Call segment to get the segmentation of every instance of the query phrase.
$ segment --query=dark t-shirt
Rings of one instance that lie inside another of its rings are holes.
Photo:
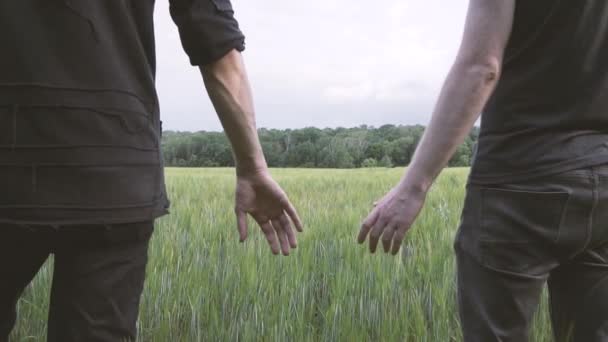
[[[517,2],[512,35],[506,49],[502,75],[495,91],[482,114],[480,135],[476,154],[469,180],[473,183],[487,184],[509,182],[535,178],[592,165],[608,163],[608,0],[522,0]]]
[[[154,0],[20,0],[16,1],[0,1],[0,136],[0,222],[59,224],[84,223],[117,223],[149,220],[165,214],[169,205],[165,189],[160,145],[161,125],[155,82],[155,54],[153,18]],[[234,17],[230,0],[169,0],[172,18],[178,26],[183,46],[193,65],[204,65],[217,60],[233,49],[244,50],[244,38]]]

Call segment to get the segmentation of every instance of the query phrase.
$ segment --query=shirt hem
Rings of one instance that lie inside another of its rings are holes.
[[[112,215],[111,213],[98,216],[93,216],[85,218],[63,219],[31,219],[9,218],[4,218],[0,217],[0,224],[21,225],[40,225],[61,226],[84,225],[108,225],[127,224],[131,223],[153,221],[170,213],[167,209],[163,209],[159,210],[156,210],[148,215],[125,215],[122,217],[117,217],[107,218]]]
[[[499,184],[522,181],[532,180],[544,177],[553,176],[565,172],[588,167],[596,166],[608,163],[608,155],[601,155],[603,156],[586,157],[549,165],[549,166],[538,167],[528,171],[500,174],[484,173],[475,170],[475,164],[473,167],[466,183],[478,185]]]

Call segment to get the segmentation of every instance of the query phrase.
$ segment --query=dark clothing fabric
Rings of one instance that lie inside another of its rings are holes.
[[[137,334],[136,327],[139,303],[144,283],[148,244],[153,230],[153,222],[138,223],[108,226],[82,226],[60,227],[38,226],[26,227],[0,224],[0,273],[2,277],[0,284],[0,342],[8,341],[8,337],[16,321],[16,304],[23,290],[31,281],[50,254],[54,254],[54,271],[48,325],[48,342],[119,341],[135,340]]]
[[[0,221],[16,223],[65,224],[95,223],[102,224],[149,220],[165,214],[169,205],[165,191],[160,140],[162,130],[155,84],[155,51],[153,18],[154,0],[124,0],[108,1],[86,0],[21,0],[17,1],[0,1],[0,169]],[[178,27],[184,48],[194,66],[214,62],[233,49],[244,50],[244,41],[229,0],[170,0],[171,14]]]
[[[486,184],[524,180],[608,162],[608,55],[608,2],[601,0],[535,0],[531,1],[517,1],[512,33],[506,48],[502,73],[498,85],[482,113],[478,150],[470,176],[470,182],[478,184]]]
[[[242,52],[245,48],[244,37],[233,15],[234,11],[230,0],[171,0],[170,13],[179,30],[182,44],[190,59],[191,65],[204,65],[215,61],[234,49]]]
[[[468,185],[464,207],[455,243],[458,267],[458,301],[465,342],[482,342],[527,342],[531,322],[538,305],[543,285],[549,283],[551,317],[556,341],[583,342],[608,341],[608,164],[570,171],[533,180],[489,185]]]

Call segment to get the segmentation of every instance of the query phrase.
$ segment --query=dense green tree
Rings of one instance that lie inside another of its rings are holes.
[[[316,165],[316,156],[317,158],[316,148],[313,142],[309,141],[304,141],[303,143],[296,145],[291,148],[287,154],[287,166],[292,167],[305,167],[311,165]]]
[[[368,168],[370,168],[377,167],[378,163],[377,162],[374,158],[367,158],[361,163],[361,167]]]
[[[465,140],[464,143],[459,146],[449,162],[449,166],[459,167],[466,166],[470,165],[471,158],[473,145],[473,141],[469,135]]]
[[[258,133],[268,165],[272,167],[312,167],[335,168],[370,167],[377,166],[387,167],[408,165],[424,131],[424,127],[419,125],[407,126],[384,125],[378,128],[363,125],[355,128],[328,128],[322,129],[311,127],[291,130],[260,129]],[[233,166],[234,162],[229,141],[222,132],[183,132],[163,131],[162,148],[165,162],[167,166],[196,167]],[[459,147],[449,163],[450,166],[470,166],[474,146],[478,140],[479,130],[476,126]]]
[[[388,149],[388,154],[391,158],[394,163],[399,166],[404,166],[408,164],[411,159],[415,146],[415,138],[412,136],[404,136],[391,142]]]
[[[355,167],[353,157],[349,153],[347,146],[345,142],[339,139],[333,138],[330,144],[323,149],[321,154],[323,155],[321,162],[318,166],[326,168],[351,168]]]
[[[393,163],[391,159],[388,155],[386,155],[379,161],[378,165],[382,167],[386,167],[389,168],[393,167]]]

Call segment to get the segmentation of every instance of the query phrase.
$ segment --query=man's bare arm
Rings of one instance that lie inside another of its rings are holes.
[[[463,141],[470,131],[498,82],[501,70],[504,50],[510,36],[516,0],[471,0],[463,39],[458,56],[445,82],[431,120],[414,155],[403,184],[418,190],[426,191]]]
[[[361,244],[370,234],[370,251],[375,251],[381,235],[385,251],[392,250],[393,254],[397,253],[406,234],[422,208],[427,192],[434,180],[470,131],[498,82],[500,75],[504,51],[511,33],[516,0],[470,0],[463,40],[457,57],[444,84],[430,122],[422,138],[405,175],[399,184],[381,200],[363,223],[358,239]]]
[[[232,146],[236,162],[237,178],[236,203],[235,209],[241,241],[247,239],[247,214],[251,215],[261,227],[269,243],[273,253],[278,254],[280,250],[287,256],[291,248],[296,248],[297,242],[293,228],[292,221],[298,231],[302,231],[302,225],[297,213],[284,192],[268,173],[267,166],[259,140],[256,127],[252,94],[242,56],[238,51],[234,50],[215,63],[200,68],[208,93]]]
[[[252,94],[242,56],[238,51],[234,50],[217,62],[200,68],[206,88],[226,133],[232,145],[238,174],[255,172],[266,169],[266,163],[258,137],[256,125]]]

